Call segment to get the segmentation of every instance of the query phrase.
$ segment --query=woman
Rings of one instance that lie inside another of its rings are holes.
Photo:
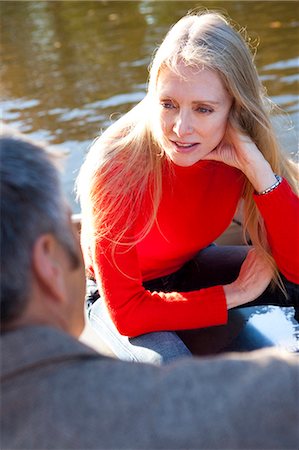
[[[249,49],[241,36],[223,16],[213,12],[187,15],[172,27],[153,58],[147,95],[140,103],[105,131],[94,143],[80,172],[78,186],[82,210],[82,246],[87,267],[90,305],[89,316],[94,328],[120,358],[139,361],[166,362],[182,355],[190,355],[190,351],[179,336],[181,330],[189,330],[227,324],[228,310],[255,300],[255,304],[271,303],[290,304],[298,294],[299,270],[296,252],[298,248],[298,204],[295,167],[280,150],[269,119],[270,104],[259,81]],[[244,226],[253,246],[219,247],[211,244],[229,226],[241,198],[244,203]],[[266,289],[272,279],[276,289]]]

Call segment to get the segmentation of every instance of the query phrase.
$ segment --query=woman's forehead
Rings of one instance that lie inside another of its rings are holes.
[[[157,81],[157,90],[158,94],[166,94],[168,93],[174,95],[185,94],[183,93],[194,95],[194,102],[201,100],[203,96],[210,100],[211,103],[216,103],[221,102],[229,96],[221,78],[217,72],[202,66],[198,68],[191,66],[182,65],[175,71],[165,66],[160,72]]]

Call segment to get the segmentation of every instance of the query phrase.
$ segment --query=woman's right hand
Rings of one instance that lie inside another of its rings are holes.
[[[233,282],[227,285],[224,285],[224,289],[226,297],[228,309],[253,301],[260,295],[262,294],[269,284],[273,276],[273,269],[269,262],[264,259],[261,254],[256,251],[256,249],[251,249],[248,253],[246,258],[242,265],[238,278]]]
[[[243,172],[254,188],[256,192],[261,192],[273,185],[277,181],[270,165],[256,145],[250,137],[239,130],[236,126],[234,128],[230,123],[227,127],[226,133],[221,143],[211,152],[202,159],[219,161],[236,168]]]

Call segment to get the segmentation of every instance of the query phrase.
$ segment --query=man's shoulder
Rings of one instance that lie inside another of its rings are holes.
[[[258,426],[257,413],[268,419],[256,439],[266,446],[274,440],[280,445],[286,438],[279,430],[287,423],[289,427],[288,440],[292,445],[297,435],[291,417],[297,407],[294,394],[298,365],[297,359],[284,353],[262,352],[248,356],[228,355],[223,358],[189,358],[161,368],[150,365],[125,362],[102,356],[68,336],[54,330],[32,329],[1,338],[5,348],[7,343],[10,351],[5,353],[12,359],[15,351],[15,360],[19,359],[19,372],[16,364],[13,372],[11,363],[10,371],[6,370],[7,382],[3,387],[2,416],[5,448],[17,448],[21,441],[23,448],[40,448],[40,442],[52,446],[54,436],[58,448],[154,448],[209,448],[229,437],[228,444],[245,442],[248,448],[254,447],[252,435],[247,435],[247,424],[252,431]],[[42,350],[47,352],[47,356],[36,358]],[[269,411],[275,411],[274,416],[269,417]]]
[[[5,385],[7,394],[11,388],[21,392],[25,390],[35,392],[40,384],[44,382],[59,392],[63,388],[65,401],[67,396],[75,398],[82,397],[92,403],[94,394],[90,392],[94,389],[98,391],[104,387],[118,387],[117,395],[133,399],[134,395],[139,395],[138,389],[147,389],[155,384],[156,377],[161,369],[155,366],[131,363],[118,360],[101,354],[68,334],[53,328],[42,326],[33,326],[6,333],[1,336],[1,380]],[[48,396],[51,389],[43,393]],[[71,390],[75,387],[75,392]]]
[[[52,327],[44,326],[29,326],[3,333],[0,340],[2,364],[1,371],[1,376],[2,380],[7,380],[11,377],[19,375],[23,372],[32,371],[36,368],[41,368],[44,366],[54,365],[61,361],[66,361],[72,359],[87,359],[100,358],[102,357],[93,350],[68,334]]]

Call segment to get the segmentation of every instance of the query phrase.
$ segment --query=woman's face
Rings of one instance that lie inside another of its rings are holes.
[[[177,165],[185,167],[191,166],[209,154],[221,141],[225,133],[228,117],[233,100],[224,87],[221,79],[217,73],[208,69],[197,70],[182,64],[179,68],[180,76],[168,69],[163,69],[159,76],[157,84],[157,98],[159,105],[159,121],[163,138],[164,149],[169,158]]]

